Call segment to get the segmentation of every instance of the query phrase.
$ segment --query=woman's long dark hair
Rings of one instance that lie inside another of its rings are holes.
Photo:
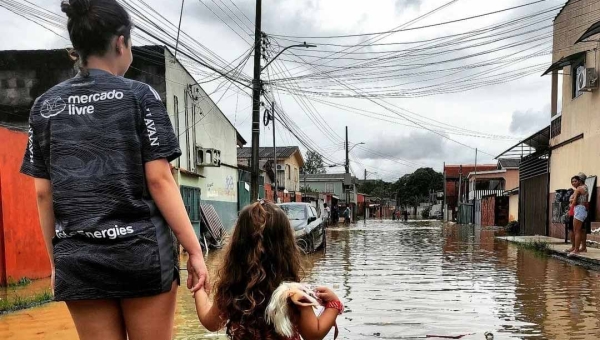
[[[75,52],[72,57],[79,60],[81,72],[86,75],[87,58],[92,55],[103,56],[108,50],[112,39],[116,36],[124,36],[126,41],[129,42],[132,26],[133,26],[129,15],[125,9],[115,0],[65,0],[61,2],[61,9],[68,17],[67,29]]]
[[[230,241],[216,285],[215,303],[222,313],[221,317],[227,321],[227,334],[232,339],[281,339],[265,321],[265,309],[274,290],[284,281],[300,282],[301,265],[300,253],[296,245],[293,232],[286,214],[276,205],[269,203],[255,203],[242,210]]]

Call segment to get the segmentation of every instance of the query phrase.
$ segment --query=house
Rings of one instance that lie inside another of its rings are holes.
[[[300,171],[304,166],[304,159],[298,146],[283,146],[277,148],[277,163],[276,170],[273,166],[274,155],[272,147],[259,147],[259,166],[261,170],[265,172],[265,178],[264,180],[265,186],[273,186],[275,179],[275,171],[277,174],[277,186],[279,196],[282,201],[286,201],[286,197],[290,196],[289,200],[297,201],[296,192],[299,196],[300,189],[303,185],[300,181]],[[252,148],[248,147],[241,147],[237,149],[237,164],[248,168],[251,166]]]
[[[458,214],[458,202],[467,202],[467,190],[468,186],[467,175],[472,172],[477,168],[477,171],[489,171],[497,169],[497,164],[479,164],[476,166],[473,164],[467,164],[463,165],[444,165],[444,178],[445,184],[444,186],[446,207],[444,209],[445,214],[444,219],[449,220],[456,221]]]
[[[548,204],[553,207],[547,216],[555,216],[553,204],[556,190],[570,188],[570,177],[582,171],[588,176],[596,176],[600,174],[600,158],[598,154],[598,145],[600,145],[600,116],[597,111],[600,104],[600,93],[598,87],[598,63],[597,48],[600,30],[600,3],[596,0],[568,0],[554,20],[553,27],[553,47],[552,64],[543,75],[551,74],[551,117],[549,147],[551,152],[549,177]],[[597,181],[590,190],[592,197],[589,218],[596,229],[600,220]],[[548,229],[549,236],[564,238],[565,227],[554,218]]]
[[[333,206],[338,205],[345,207],[348,201],[353,211],[354,220],[356,219],[357,211],[356,204],[357,206],[358,198],[357,187],[358,179],[350,174],[340,173],[342,174],[311,174],[301,175],[302,184],[311,190],[327,194],[330,198],[331,201],[325,202]]]
[[[494,194],[503,195],[505,190],[511,190],[519,187],[519,159],[499,159],[495,170],[479,170],[470,172],[467,176],[469,183],[469,189],[468,200],[480,199],[484,196]]]
[[[148,83],[158,92],[166,108],[179,141],[183,156],[172,162],[172,172],[178,184],[191,220],[199,233],[199,202],[213,204],[225,227],[231,228],[237,216],[238,187],[237,148],[247,143],[216,105],[196,82],[193,77],[174,57],[167,48],[160,46],[133,47],[134,60],[126,77]],[[19,169],[27,141],[27,123],[30,109],[34,100],[52,86],[74,76],[77,72],[66,50],[0,51],[0,146],[0,284],[11,278],[17,280],[22,277],[35,278],[49,276],[50,268],[38,223],[33,183],[31,179],[19,174]],[[28,239],[24,244],[21,239]]]
[[[518,164],[519,182],[518,187],[514,188],[507,186],[504,195],[508,196],[509,202],[509,221],[518,220],[523,235],[548,235],[548,214],[549,204],[547,196],[549,181],[549,163],[551,154],[549,145],[550,133],[550,125],[522,140],[496,157],[502,159]]]

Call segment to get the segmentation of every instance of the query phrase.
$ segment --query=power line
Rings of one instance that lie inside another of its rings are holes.
[[[273,34],[269,34],[276,37],[280,37],[302,39],[323,39],[342,38],[357,37],[378,35],[390,33],[395,33],[409,31],[446,25],[465,21],[483,17],[500,13],[524,7],[547,1],[549,0],[539,0],[533,2],[496,11],[454,20],[416,27],[410,28],[400,29],[378,32],[344,35],[322,36],[296,36]]]

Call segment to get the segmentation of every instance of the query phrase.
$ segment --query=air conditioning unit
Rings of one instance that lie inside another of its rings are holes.
[[[221,151],[216,149],[208,148],[203,148],[197,147],[196,150],[197,157],[196,158],[196,165],[204,167],[220,167],[221,163]]]
[[[285,165],[279,164],[277,164],[277,171],[285,171]]]
[[[594,68],[586,68],[583,66],[577,68],[576,89],[579,92],[589,92],[594,90],[598,88],[598,79],[596,71]]]

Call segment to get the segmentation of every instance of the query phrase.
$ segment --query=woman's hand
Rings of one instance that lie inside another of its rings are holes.
[[[337,296],[330,288],[326,287],[319,287],[315,288],[316,296],[320,299],[325,303],[327,303],[331,301],[339,301],[339,299]]]
[[[187,262],[188,274],[187,287],[194,293],[200,289],[204,289],[208,292],[210,292],[211,285],[210,284],[209,277],[206,265],[202,254],[190,254]]]

